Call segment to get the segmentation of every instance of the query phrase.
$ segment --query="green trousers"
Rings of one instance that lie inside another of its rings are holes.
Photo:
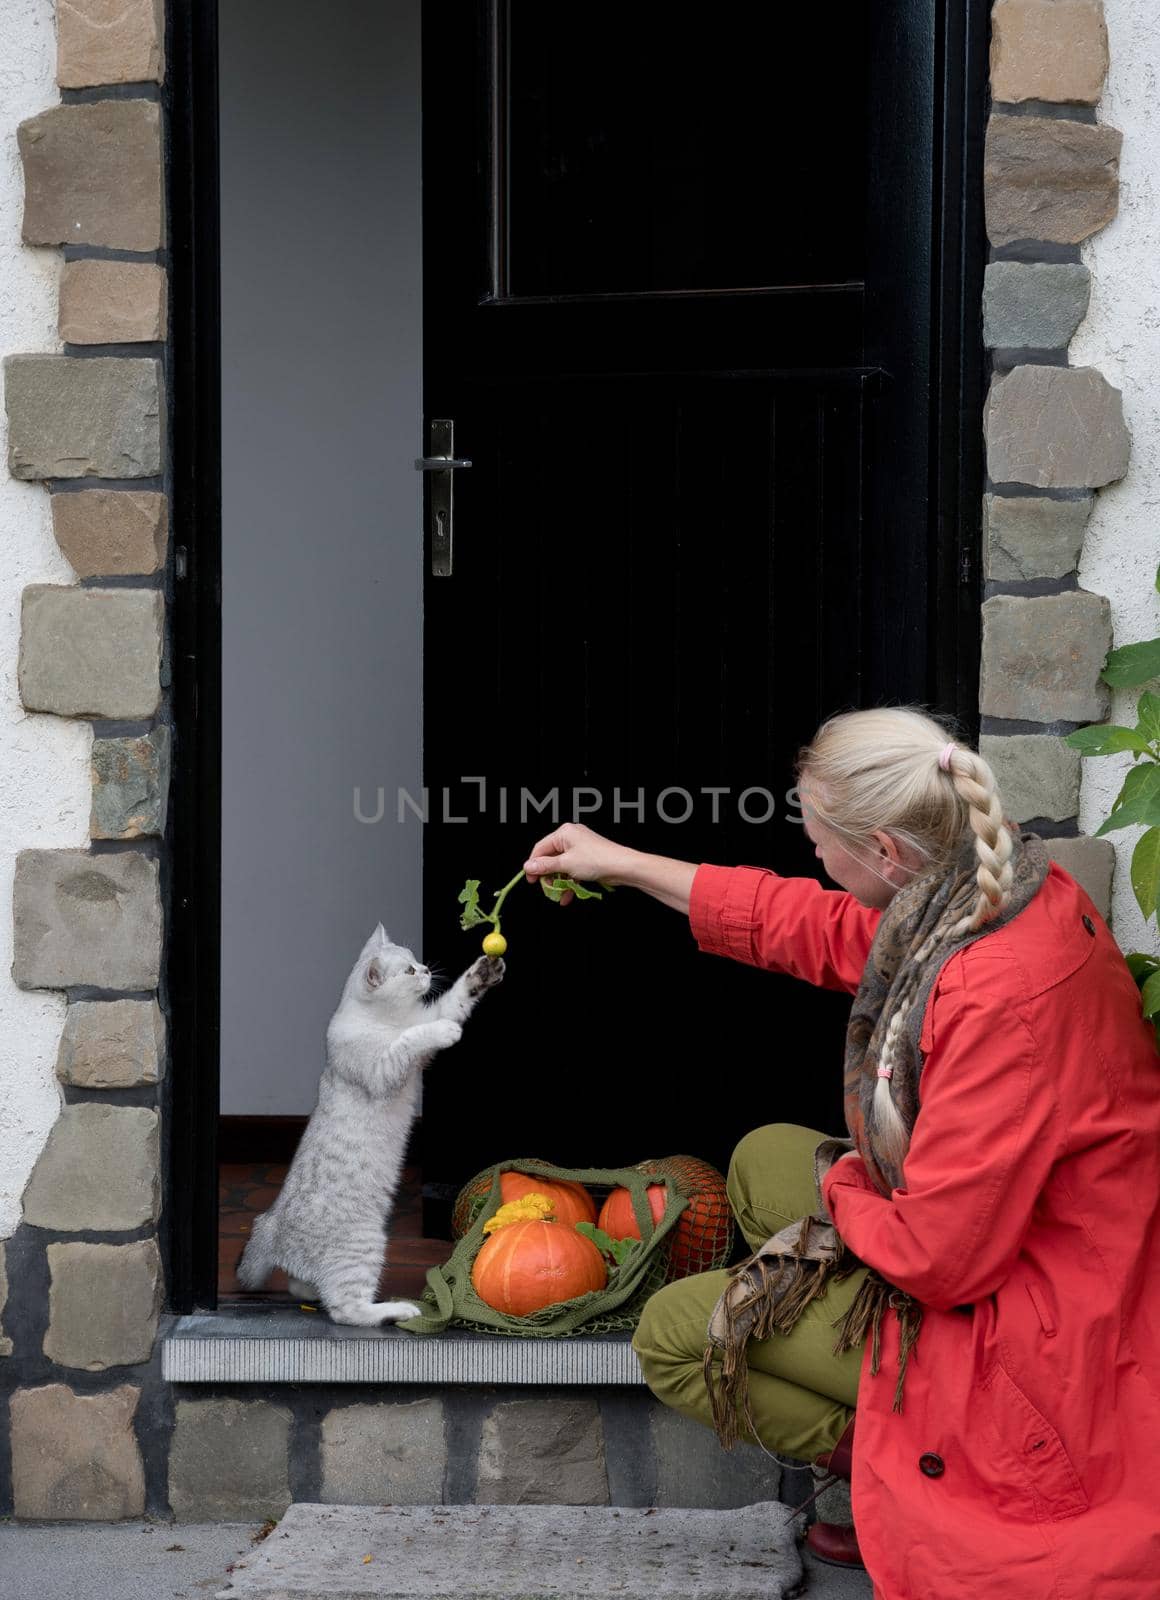
[[[781,1454],[807,1462],[833,1448],[851,1418],[855,1406],[862,1355],[861,1348],[834,1356],[834,1322],[849,1308],[866,1275],[862,1268],[810,1304],[791,1333],[749,1343],[748,1354],[750,1404],[761,1444]],[[659,1400],[708,1427],[713,1423],[702,1366],[710,1315],[728,1280],[726,1271],[715,1271],[676,1281],[659,1291],[647,1303],[633,1343],[647,1383]],[[779,1124],[759,1128],[745,1137],[735,1150],[728,1177],[729,1200],[743,1235],[754,1250],[790,1222],[817,1210],[812,1154],[823,1135],[793,1125]]]

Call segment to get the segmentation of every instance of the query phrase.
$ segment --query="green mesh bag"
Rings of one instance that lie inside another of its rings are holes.
[[[670,1272],[668,1245],[682,1216],[695,1200],[690,1178],[673,1162],[645,1162],[648,1168],[568,1169],[532,1160],[508,1160],[489,1168],[464,1191],[468,1194],[484,1177],[491,1180],[486,1195],[472,1197],[470,1224],[446,1263],[428,1271],[420,1316],[398,1323],[402,1330],[419,1335],[441,1333],[453,1325],[487,1333],[524,1337],[564,1337],[634,1329],[648,1298],[666,1282]],[[578,1182],[594,1192],[594,1199],[620,1186],[629,1190],[642,1242],[623,1265],[610,1267],[607,1287],[518,1318],[494,1309],[478,1298],[471,1284],[471,1269],[484,1240],[483,1225],[501,1205],[500,1178],[503,1171]],[[699,1270],[725,1265],[731,1249],[732,1228],[717,1230],[716,1249]],[[665,1210],[655,1224],[646,1191],[658,1183],[666,1188]]]

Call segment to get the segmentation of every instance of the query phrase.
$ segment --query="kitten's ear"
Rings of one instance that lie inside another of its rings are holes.
[[[389,936],[384,928],[383,924],[379,922],[376,927],[375,934],[381,946],[385,947],[389,946],[391,942]]]
[[[368,964],[365,976],[368,989],[375,990],[383,983],[386,974],[385,965],[378,957],[373,957]]]

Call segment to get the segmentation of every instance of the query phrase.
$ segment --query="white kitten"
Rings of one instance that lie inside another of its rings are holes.
[[[387,1239],[386,1221],[396,1193],[411,1128],[418,1107],[421,1070],[435,1053],[459,1041],[464,1022],[482,993],[502,980],[505,963],[481,956],[446,992],[428,1004],[431,974],[408,950],[392,944],[380,923],[359,956],[327,1031],[327,1057],[316,1104],[275,1205],[256,1219],[237,1274],[245,1289],[260,1289],[276,1266],[288,1272],[291,1293],[301,1299],[320,1299],[335,1322],[364,1326],[415,1316],[419,1308],[407,1301],[375,1301]]]

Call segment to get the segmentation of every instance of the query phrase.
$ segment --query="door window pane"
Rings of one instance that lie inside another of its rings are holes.
[[[750,289],[786,284],[856,280],[862,278],[865,175],[864,0],[849,0],[840,8],[735,3],[684,11],[649,0],[593,0],[583,6],[545,6],[541,0],[511,0],[508,9],[508,216],[511,294],[518,296],[653,291]]]

